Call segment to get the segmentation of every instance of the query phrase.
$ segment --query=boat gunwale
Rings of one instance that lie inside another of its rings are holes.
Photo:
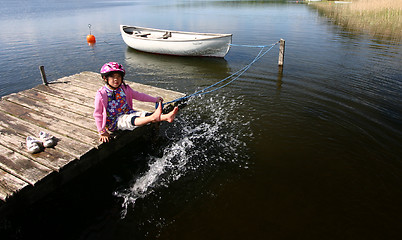
[[[234,34],[229,34],[209,33],[189,32],[183,31],[167,30],[142,27],[125,25],[120,25],[120,28],[123,35],[123,33],[128,37],[135,39],[147,41],[153,41],[174,42],[195,42],[212,40],[221,38],[232,37],[233,35]],[[146,38],[139,36],[131,35],[127,33],[124,29],[124,27],[134,28],[141,29],[158,32],[168,32],[181,34],[188,35],[202,35],[209,36],[208,38],[194,39],[168,39]]]

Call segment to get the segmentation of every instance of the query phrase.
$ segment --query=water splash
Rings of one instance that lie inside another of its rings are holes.
[[[134,207],[137,200],[148,196],[162,187],[168,187],[170,183],[178,180],[183,176],[192,172],[200,171],[201,166],[213,166],[219,163],[225,162],[237,164],[240,167],[247,167],[246,158],[242,152],[247,147],[243,138],[252,136],[249,126],[250,120],[237,111],[236,108],[242,102],[237,99],[233,99],[229,100],[224,97],[216,98],[205,98],[201,97],[196,99],[197,103],[193,101],[189,103],[190,107],[184,109],[174,124],[171,124],[164,132],[170,142],[165,146],[161,157],[149,156],[149,161],[148,169],[140,176],[135,178],[130,187],[115,192],[114,195],[123,199],[122,208],[122,218],[125,217],[130,206]]]

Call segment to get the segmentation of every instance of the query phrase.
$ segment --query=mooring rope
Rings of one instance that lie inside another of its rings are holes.
[[[213,92],[218,90],[228,85],[236,80],[242,75],[256,62],[269,52],[273,47],[279,43],[279,41],[275,43],[270,45],[257,46],[253,45],[247,45],[229,44],[232,46],[246,47],[255,48],[261,48],[260,52],[257,55],[251,62],[241,69],[227,77],[205,88],[194,93],[162,104],[162,108],[165,105],[173,103],[182,101],[187,99],[198,95],[199,96]],[[233,77],[233,79],[223,85],[208,91],[207,90]],[[265,51],[264,50],[265,48],[270,46],[270,48]]]
[[[228,44],[231,46],[242,47],[257,48],[264,48],[270,46],[278,44],[276,42],[275,44],[267,45],[246,45],[232,44]]]

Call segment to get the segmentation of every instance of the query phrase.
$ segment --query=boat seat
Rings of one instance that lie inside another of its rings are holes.
[[[167,39],[172,36],[171,32],[165,32],[165,34],[161,37],[157,38],[160,39]]]
[[[132,35],[142,37],[146,37],[152,34],[150,33],[135,33]]]

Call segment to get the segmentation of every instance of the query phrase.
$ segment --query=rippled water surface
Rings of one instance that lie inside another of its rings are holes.
[[[126,67],[128,80],[184,92],[189,94],[208,86],[236,72],[254,59],[259,50],[254,48],[232,47],[225,59],[187,58],[140,53],[126,47],[119,33],[119,24],[126,24],[168,29],[205,32],[233,33],[233,44],[270,45],[282,38],[286,40],[285,65],[282,73],[277,69],[278,47],[275,47],[233,83],[213,93],[191,99],[174,124],[162,124],[160,137],[150,142],[132,144],[103,163],[29,209],[24,214],[1,220],[1,234],[11,239],[123,239],[398,239],[402,234],[400,227],[402,212],[402,152],[401,148],[402,138],[402,47],[400,41],[377,39],[364,34],[351,32],[335,25],[306,4],[284,1],[45,1],[6,1],[0,11],[1,96],[33,87],[41,82],[38,66],[43,64],[50,80],[85,71],[98,71],[105,61],[119,61]],[[97,44],[89,47],[85,40],[90,22]]]

